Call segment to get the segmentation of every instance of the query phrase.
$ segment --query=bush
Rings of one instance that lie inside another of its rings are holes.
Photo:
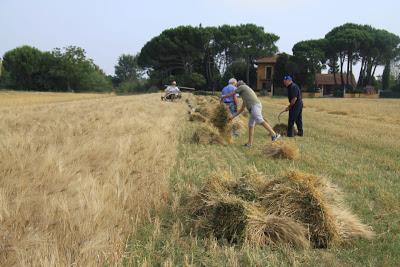
[[[391,91],[395,92],[399,92],[400,94],[400,83],[397,84],[391,87]]]
[[[345,85],[346,93],[355,93],[355,90],[353,86],[349,84],[347,85]]]
[[[116,93],[119,94],[127,94],[146,93],[152,93],[159,92],[160,88],[159,87],[155,85],[151,85],[151,84],[150,80],[130,80],[132,81],[127,81],[120,83],[120,84],[116,89]]]
[[[84,91],[107,92],[108,92],[112,91],[113,87],[112,83],[106,76],[101,73],[97,71],[93,71],[84,77],[82,81],[82,85],[80,87],[81,90]]]
[[[176,80],[179,88],[179,86],[195,87],[197,90],[201,89],[205,89],[206,81],[206,80],[202,74],[197,73],[193,73],[191,74],[185,74],[177,76],[176,75]]]
[[[146,91],[149,93],[156,93],[160,91],[160,90],[157,86],[153,85]]]
[[[333,92],[333,96],[336,97],[343,97],[343,89],[339,88],[335,88]]]

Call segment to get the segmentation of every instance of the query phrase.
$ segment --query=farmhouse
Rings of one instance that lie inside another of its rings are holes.
[[[257,72],[257,81],[256,90],[261,91],[261,90],[266,91],[272,95],[273,93],[273,78],[278,55],[273,55],[275,56],[268,57],[264,57],[256,60],[256,64],[258,65]]]
[[[326,96],[333,95],[334,89],[335,88],[341,85],[341,80],[340,73],[336,73],[335,76],[333,73],[325,74],[317,74],[319,73],[315,74],[315,83],[317,88],[320,88],[322,96]],[[349,84],[355,88],[357,84],[354,75],[351,73],[349,76]],[[346,85],[347,78],[347,74],[343,72],[343,80]]]

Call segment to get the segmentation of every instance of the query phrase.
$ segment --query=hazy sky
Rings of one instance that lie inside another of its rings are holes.
[[[295,43],[302,40],[320,38],[334,27],[349,22],[369,24],[377,28],[382,28],[400,36],[400,1],[392,0],[355,1],[347,0],[328,1],[312,0],[222,0],[218,1],[204,0],[193,1],[175,0],[155,1],[99,0],[0,0],[0,56],[10,49],[26,44],[45,50],[72,45],[80,46],[86,50],[88,56],[108,74],[113,74],[118,57],[123,53],[136,54],[146,42],[166,29],[180,25],[192,25],[215,26],[226,24],[254,23],[264,27],[266,31],[277,34],[281,38],[277,44],[280,51],[291,53],[291,49]]]

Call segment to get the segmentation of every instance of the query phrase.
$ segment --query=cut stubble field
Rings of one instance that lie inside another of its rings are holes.
[[[0,239],[0,262],[2,266],[62,266],[75,264],[79,266],[117,265],[140,266],[280,266],[296,265],[315,266],[396,266],[400,261],[400,133],[399,100],[342,99],[306,99],[304,113],[305,137],[292,140],[300,148],[300,158],[296,160],[267,158],[263,152],[270,139],[261,127],[256,128],[254,145],[250,150],[242,146],[246,141],[246,130],[229,145],[199,145],[190,140],[199,122],[190,122],[185,102],[167,103],[159,101],[160,94],[129,96],[97,95],[74,98],[77,94],[53,101],[47,96],[45,101],[30,100],[31,94],[21,94],[11,102],[9,93],[0,93]],[[362,222],[372,226],[377,236],[372,240],[357,240],[350,244],[323,249],[299,250],[287,247],[254,247],[223,243],[213,239],[204,239],[187,230],[181,209],[181,198],[190,190],[201,187],[213,173],[227,171],[238,178],[245,169],[254,166],[269,179],[283,176],[291,170],[298,170],[321,176],[336,184],[342,189],[346,203]],[[286,99],[262,98],[264,116],[273,124],[277,123],[277,115],[286,105]]]

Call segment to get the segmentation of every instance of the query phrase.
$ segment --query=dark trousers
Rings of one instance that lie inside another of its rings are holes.
[[[303,134],[302,115],[303,104],[301,103],[297,103],[299,104],[295,104],[289,111],[288,125],[288,129],[287,136],[292,137],[293,137],[293,128],[295,122],[298,130],[298,135],[302,136]]]

